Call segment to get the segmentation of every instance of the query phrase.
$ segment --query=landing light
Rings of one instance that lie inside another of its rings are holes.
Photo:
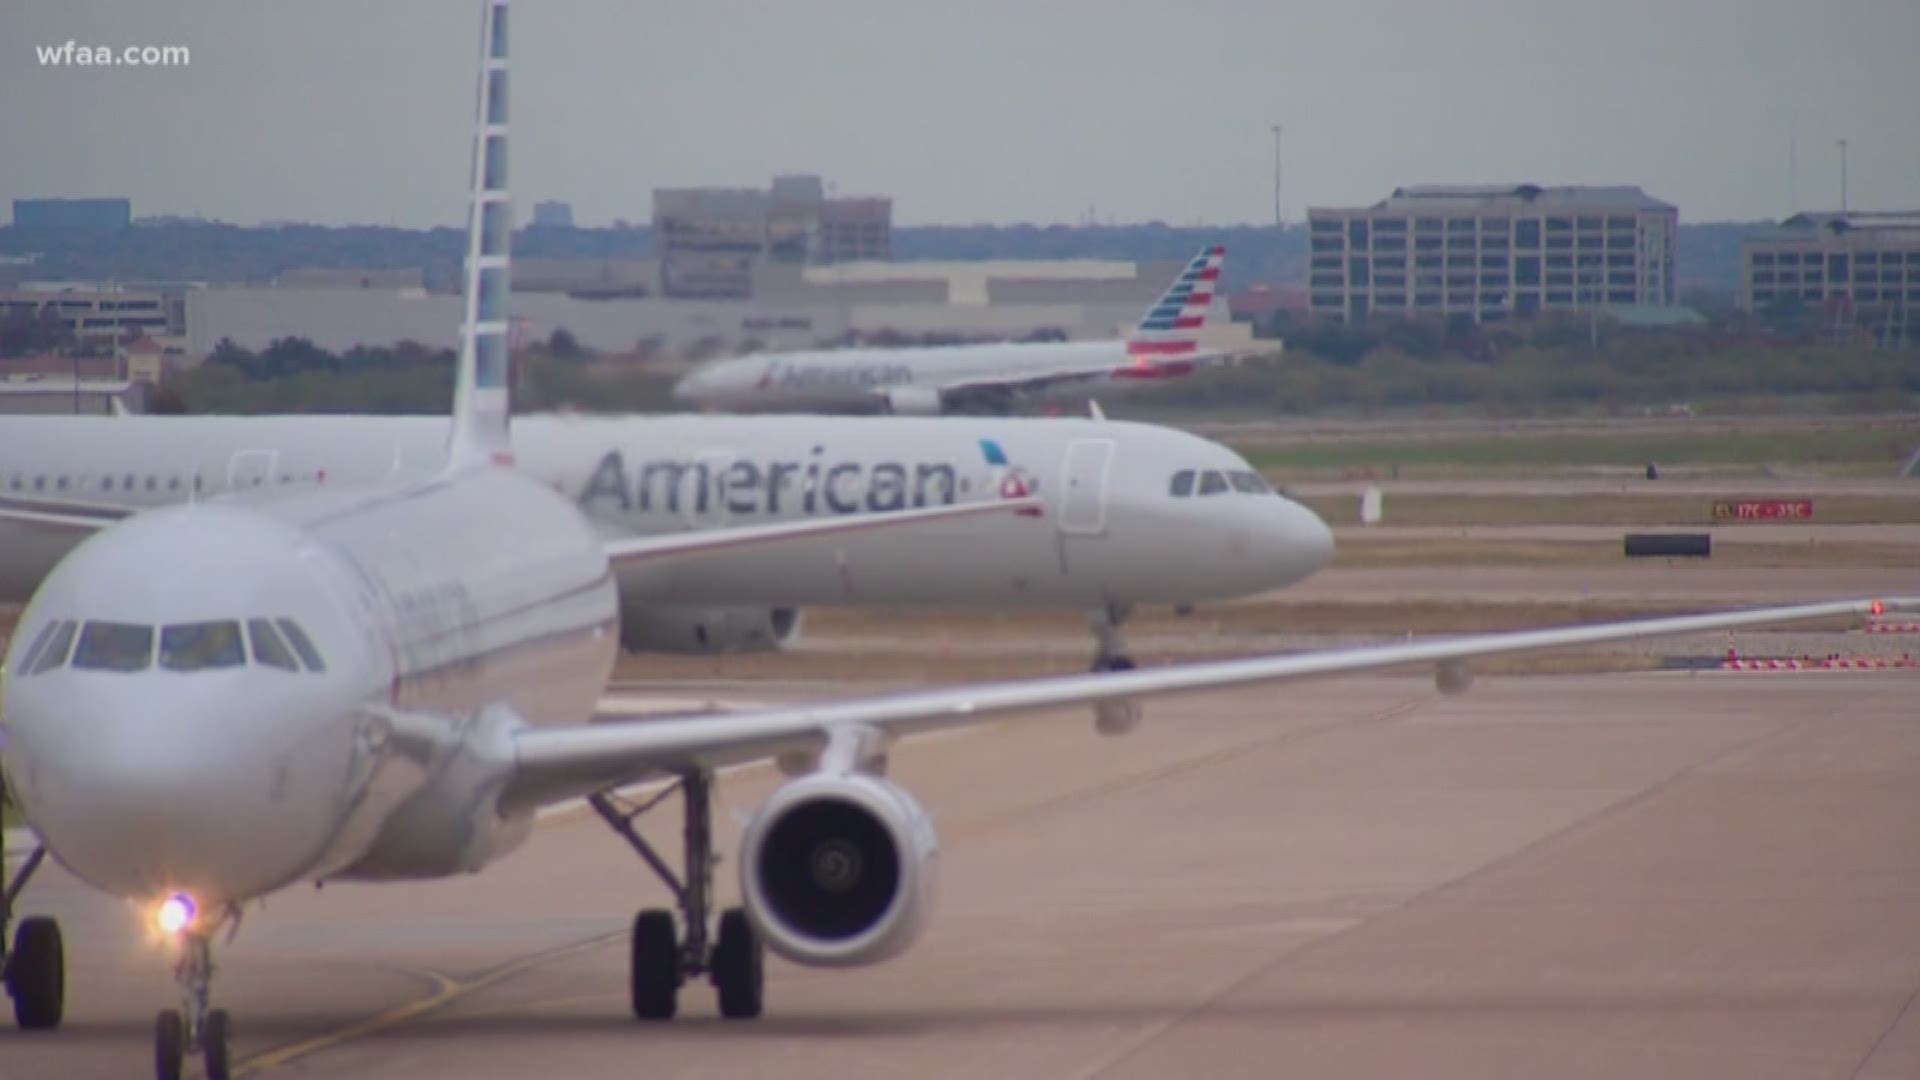
[[[192,898],[183,894],[176,894],[165,899],[159,906],[155,915],[155,923],[163,933],[171,935],[183,931],[193,923],[196,913],[196,908]]]

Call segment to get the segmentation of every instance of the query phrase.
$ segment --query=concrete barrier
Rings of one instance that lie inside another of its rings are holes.
[[[1624,535],[1624,553],[1626,557],[1711,557],[1711,535],[1707,533],[1658,533],[1644,534],[1630,533]]]

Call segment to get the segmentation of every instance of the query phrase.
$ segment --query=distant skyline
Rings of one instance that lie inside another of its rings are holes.
[[[1285,125],[1285,216],[1298,224],[1308,206],[1367,205],[1405,184],[1509,182],[1637,184],[1693,221],[1766,219],[1840,205],[1839,139],[1846,138],[1852,209],[1920,209],[1919,4],[1912,0],[1682,0],[1654,2],[1355,0],[1300,9],[1258,0],[1040,0],[842,0],[773,4],[728,0],[673,5],[597,0],[543,0],[514,9],[514,181],[521,222],[540,199],[569,201],[580,225],[649,220],[654,186],[764,186],[775,173],[817,172],[840,194],[890,195],[898,225],[1165,221],[1171,225],[1272,222],[1273,124]],[[477,28],[476,4],[359,1],[299,5],[271,0],[7,0],[0,8],[0,216],[16,197],[129,196],[136,214],[422,227],[458,224],[463,211]],[[186,46],[187,67],[43,66],[37,46]]]

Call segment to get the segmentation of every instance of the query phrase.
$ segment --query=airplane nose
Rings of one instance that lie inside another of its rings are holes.
[[[1334,555],[1334,538],[1330,528],[1313,510],[1283,497],[1275,497],[1279,508],[1282,559],[1293,580],[1299,580],[1319,571],[1331,563]]]
[[[84,879],[113,894],[139,899],[182,890],[201,900],[244,898],[280,885],[315,856],[331,823],[334,804],[305,790],[300,772],[302,760],[322,759],[332,777],[341,775],[329,740],[263,740],[260,711],[239,712],[208,698],[193,707],[157,708],[116,691],[109,701],[69,703],[59,716],[15,716],[14,764],[32,772],[28,816],[60,860]]]

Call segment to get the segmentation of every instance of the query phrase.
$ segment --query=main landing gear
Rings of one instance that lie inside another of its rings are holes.
[[[682,774],[673,786],[635,807],[606,792],[590,797],[589,804],[646,862],[675,896],[684,937],[677,931],[674,913],[664,909],[644,909],[637,914],[633,928],[630,976],[634,1015],[643,1020],[667,1020],[676,1015],[678,991],[689,978],[705,976],[716,990],[720,1014],[727,1019],[754,1019],[763,1012],[764,948],[742,908],[729,908],[719,916],[716,934],[709,938],[714,864],[711,830],[712,775],[704,770]],[[683,881],[635,828],[632,822],[678,792],[684,805]]]
[[[158,1080],[180,1080],[187,1055],[198,1054],[202,1058],[207,1080],[229,1080],[231,1069],[229,1052],[230,1022],[227,1010],[209,1008],[213,970],[210,935],[213,928],[192,927],[179,934],[180,955],[174,974],[182,992],[182,1010],[164,1010],[157,1016],[155,1028],[155,1069]]]
[[[36,847],[0,891],[0,968],[18,1026],[25,1030],[50,1030],[58,1027],[64,1014],[64,944],[58,923],[49,917],[29,917],[12,926],[18,896],[45,860],[45,847]],[[12,930],[12,946],[7,948],[7,933]]]
[[[1136,669],[1136,664],[1127,650],[1119,628],[1131,612],[1125,606],[1108,604],[1089,614],[1089,623],[1096,639],[1096,651],[1090,670],[1094,672],[1128,671]]]

